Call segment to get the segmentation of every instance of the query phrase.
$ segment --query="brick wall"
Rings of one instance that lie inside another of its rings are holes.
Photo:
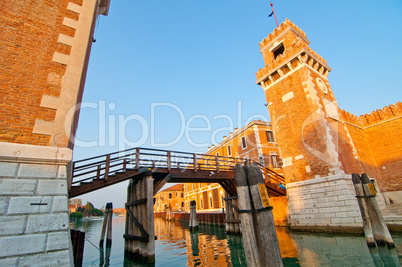
[[[401,156],[402,146],[401,138],[402,132],[402,102],[397,103],[358,117],[343,110],[340,110],[341,117],[344,121],[355,146],[363,171],[367,173],[370,177],[376,178],[378,184],[381,190],[387,192],[402,191],[402,183],[400,182],[402,175],[402,154]]]
[[[0,96],[2,100],[0,104],[0,141],[7,142],[43,145],[48,145],[51,136],[32,132],[37,118],[46,121],[54,121],[57,110],[40,106],[43,95],[59,97],[61,91],[62,79],[66,70],[66,65],[52,61],[53,55],[56,51],[69,55],[72,47],[58,42],[59,33],[63,33],[69,36],[74,36],[75,30],[62,24],[64,17],[78,20],[78,14],[67,9],[68,0],[48,1],[38,1],[32,2],[4,0],[0,5],[0,19],[2,26],[0,33],[0,58],[2,58],[0,76],[1,85]]]

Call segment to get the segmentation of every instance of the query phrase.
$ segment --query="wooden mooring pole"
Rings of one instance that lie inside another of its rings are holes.
[[[254,164],[248,164],[244,167],[245,169],[254,207],[257,223],[254,223],[255,227],[257,244],[259,251],[259,256],[260,260],[264,266],[283,266],[283,264],[277,236],[275,226],[274,220],[267,190],[262,174],[258,166]]]
[[[197,216],[196,211],[196,201],[194,200],[193,199],[190,203],[190,215],[189,226],[190,230],[197,230],[198,226]]]
[[[256,238],[255,235],[253,220],[251,213],[240,213],[240,218],[242,226],[241,229],[245,253],[248,266],[263,266],[259,260],[259,256]],[[236,183],[238,196],[238,208],[241,210],[252,210],[251,201],[247,179],[245,171],[242,165],[236,164],[234,171],[234,178]]]
[[[366,203],[364,200],[364,193],[361,182],[360,177],[358,174],[352,174],[352,179],[356,194],[356,196],[361,214],[363,222],[364,231],[366,239],[367,245],[370,247],[375,247],[376,245],[375,240],[373,234],[372,227],[368,212]]]
[[[375,198],[376,195],[374,187],[366,173],[361,174],[361,180],[365,197],[366,203],[372,226],[374,238],[378,244],[386,244],[389,248],[395,247],[394,243],[380,210],[377,202]]]
[[[113,204],[110,202],[106,204],[106,208],[104,214],[103,226],[102,229],[100,241],[99,245],[102,246],[103,246],[105,236],[105,232],[107,232],[106,235],[106,243],[107,245],[111,245],[112,241],[112,224],[113,208]]]

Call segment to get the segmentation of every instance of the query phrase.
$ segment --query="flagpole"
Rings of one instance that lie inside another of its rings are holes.
[[[272,10],[274,14],[277,26],[278,28],[279,26],[276,15],[274,10],[273,5],[271,2],[270,4],[272,8]]]

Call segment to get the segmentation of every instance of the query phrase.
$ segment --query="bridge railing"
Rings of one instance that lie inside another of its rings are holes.
[[[281,187],[285,188],[285,178],[281,175],[263,165],[256,161],[254,161],[259,167],[264,176],[264,179],[269,181],[269,182],[277,184],[279,186],[283,186]]]
[[[156,169],[160,168],[169,170],[173,168],[185,170],[191,169],[196,172],[200,170],[221,171],[227,171],[232,170],[237,163],[242,163],[246,159],[211,155],[182,152],[147,148],[133,148],[127,150],[98,156],[76,161],[72,165],[72,185],[96,179],[103,179],[107,180],[110,176],[118,172],[124,172],[129,169],[151,168]]]

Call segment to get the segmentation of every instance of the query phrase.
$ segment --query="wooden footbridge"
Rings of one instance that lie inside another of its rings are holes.
[[[219,183],[226,192],[226,226],[229,232],[238,232],[240,223],[245,226],[241,228],[244,236],[247,261],[252,266],[265,266],[256,264],[264,261],[264,252],[256,253],[255,248],[272,246],[276,252],[278,265],[271,266],[282,266],[279,248],[276,236],[272,213],[267,192],[272,196],[278,196],[285,195],[284,182],[283,177],[271,170],[259,164],[249,164],[245,159],[202,154],[198,154],[143,148],[135,148],[127,150],[99,156],[73,162],[71,177],[69,184],[69,198],[74,197],[100,189],[129,179],[125,208],[127,212],[124,238],[125,242],[125,254],[129,257],[140,257],[149,262],[155,262],[155,235],[154,226],[153,197],[167,182],[178,183]],[[254,224],[257,229],[258,238],[250,238],[257,235],[254,232]],[[266,262],[273,262],[268,256]],[[253,196],[254,201],[249,197],[250,192]],[[256,217],[250,214],[255,211]],[[252,222],[254,217],[259,221]],[[269,237],[263,237],[266,233]],[[240,163],[245,163],[243,167]]]
[[[97,190],[131,179],[139,179],[143,176],[145,172],[152,171],[153,183],[153,193],[155,194],[167,183],[219,183],[230,196],[237,196],[234,180],[234,166],[238,163],[242,163],[247,159],[201,154],[196,154],[183,152],[162,150],[146,148],[133,148],[127,150],[79,160],[72,163],[72,173],[69,185],[69,198],[73,198],[83,194]],[[272,196],[283,196],[287,194],[284,188],[284,177],[269,169],[261,165],[259,165],[264,177],[268,192]]]

